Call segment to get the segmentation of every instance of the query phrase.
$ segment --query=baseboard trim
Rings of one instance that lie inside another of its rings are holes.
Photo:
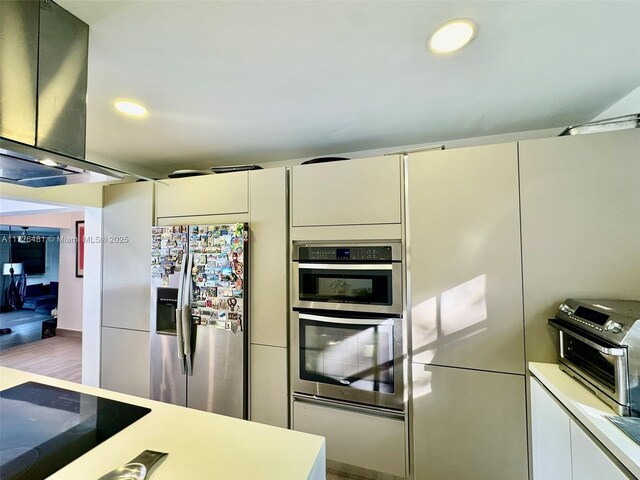
[[[82,331],[67,329],[56,328],[56,336],[65,337],[71,338],[82,339]]]

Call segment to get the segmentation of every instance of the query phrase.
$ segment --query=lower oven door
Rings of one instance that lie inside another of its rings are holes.
[[[403,375],[402,318],[378,318],[298,312],[293,312],[291,373],[292,391],[332,399],[400,410],[404,408]]]
[[[581,333],[556,322],[549,323],[560,331],[560,360],[561,368],[589,388],[601,399],[620,414],[629,415],[630,400],[629,393],[628,357],[627,348],[610,345],[598,341],[590,335]]]

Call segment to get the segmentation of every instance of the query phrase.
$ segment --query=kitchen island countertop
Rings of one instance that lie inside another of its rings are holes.
[[[199,479],[218,479],[223,480],[248,479],[317,480],[325,478],[325,441],[322,437],[204,412],[83,385],[6,368],[0,366],[0,390],[31,381],[151,408],[150,413],[50,476],[51,480],[74,480],[82,478],[97,478],[131,460],[146,449],[167,452],[168,456],[152,475],[152,480]]]
[[[636,477],[640,479],[640,446],[630,438],[607,418],[608,415],[616,415],[614,411],[579,383],[561,370],[557,364],[529,362],[529,369],[532,375],[541,382],[558,401],[615,457]]]

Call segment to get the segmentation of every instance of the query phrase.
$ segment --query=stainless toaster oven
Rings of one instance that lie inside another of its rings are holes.
[[[560,368],[588,388],[620,415],[640,417],[640,302],[624,300],[587,300],[570,298],[561,303],[555,318],[548,323],[559,331],[560,348],[559,359]]]

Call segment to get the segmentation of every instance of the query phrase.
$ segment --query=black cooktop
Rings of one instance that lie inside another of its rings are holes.
[[[27,382],[0,392],[0,480],[37,480],[45,478],[133,423],[151,411],[147,408],[37,383]]]

